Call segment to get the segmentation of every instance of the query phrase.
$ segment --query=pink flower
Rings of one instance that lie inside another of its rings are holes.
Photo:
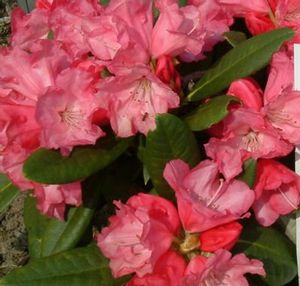
[[[139,132],[146,134],[155,128],[155,118],[156,114],[165,113],[171,108],[176,108],[179,104],[179,99],[178,95],[151,73],[150,69],[145,66],[138,66],[129,74],[108,78],[103,80],[99,85],[99,91],[98,95],[100,107],[108,111],[108,115],[110,119],[111,125],[116,134],[121,137],[128,137]]]
[[[259,223],[265,226],[269,226],[275,222],[280,215],[285,215],[297,209],[300,201],[300,177],[283,165],[273,160],[259,160],[257,168],[257,176],[254,191],[255,189],[256,198],[253,207],[255,215]]]
[[[38,101],[36,111],[36,118],[42,128],[41,141],[41,145],[50,148],[60,148],[68,152],[72,150],[72,147],[80,145],[95,144],[97,139],[105,134],[100,128],[92,123],[93,114],[98,108],[96,101],[94,90],[94,74],[89,73],[78,69],[68,69],[58,75],[56,82],[56,86],[48,90]]]
[[[33,43],[41,39],[47,39],[48,34],[50,30],[49,26],[48,21],[49,12],[44,9],[35,9],[29,14],[25,14],[21,8],[16,8],[12,11],[11,20],[11,27],[12,31],[11,40],[11,46],[17,46],[22,49],[27,51],[31,51]]]
[[[80,183],[74,182],[76,183],[72,183],[63,185],[41,185],[35,184],[34,194],[37,198],[38,204],[38,209],[43,213],[51,217],[55,217],[61,220],[64,220],[65,208],[66,204],[78,206],[82,203],[81,196],[81,188]]]
[[[232,95],[238,97],[241,101],[243,106],[249,108],[251,108],[256,111],[260,111],[262,107],[263,103],[262,102],[263,97],[263,93],[259,86],[255,81],[250,78],[245,78],[247,79],[243,79],[235,81],[231,84],[227,92],[227,94]]]
[[[276,53],[272,56],[271,66],[269,74],[267,83],[264,94],[264,103],[265,105],[275,100],[279,95],[283,93],[284,90],[293,88],[294,80],[294,60],[292,52],[287,49]]]
[[[208,160],[203,161],[194,168],[190,170],[187,164],[181,160],[173,160],[166,165],[163,175],[166,180],[175,192],[177,200],[179,216],[185,230],[189,232],[201,232],[212,228],[221,225],[234,221],[244,216],[254,201],[254,194],[245,183],[237,180],[233,180],[226,182],[219,178],[218,168],[216,163]]]
[[[292,151],[293,147],[290,143],[282,139],[278,132],[265,120],[262,113],[256,112],[252,110],[244,108],[238,108],[223,120],[223,138],[219,139],[215,138],[211,138],[207,144],[205,144],[205,148],[207,155],[217,163],[222,174],[228,179],[232,178],[239,174],[242,170],[242,163],[250,157],[254,159],[261,158],[271,158],[279,156],[284,156],[288,154]]]
[[[147,274],[152,273],[156,264],[162,255],[168,251],[171,245],[174,235],[177,235],[179,228],[179,219],[175,207],[168,201],[160,197],[144,194],[140,194],[130,198],[125,205],[120,202],[114,202],[118,209],[116,215],[110,218],[110,225],[104,228],[97,237],[98,246],[106,257],[110,258],[110,264],[114,277],[118,277],[135,272],[139,278]]]
[[[230,223],[218,226],[200,233],[200,248],[202,251],[209,252],[214,252],[219,249],[223,249],[230,250],[235,244],[238,240],[242,230],[242,225],[237,222],[232,222]]]
[[[186,267],[186,263],[183,257],[182,257],[173,251],[169,251],[162,255],[161,258],[156,263],[152,274],[147,274],[141,278],[134,276],[125,286],[177,286],[179,281],[182,279]]]
[[[215,254],[208,258],[197,256],[192,259],[186,269],[184,278],[180,284],[180,286],[216,285],[245,286],[249,285],[244,275],[245,273],[257,274],[262,276],[266,275],[261,261],[254,259],[249,259],[243,254],[238,254],[232,257],[231,253],[225,250],[218,250]]]

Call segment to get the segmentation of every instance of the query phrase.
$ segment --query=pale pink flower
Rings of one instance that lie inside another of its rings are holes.
[[[297,209],[300,202],[300,177],[283,165],[273,160],[258,160],[256,184],[254,188],[256,197],[253,207],[255,215],[259,223],[265,226],[269,226],[275,222],[280,215],[285,215]]]
[[[178,286],[179,281],[182,279],[186,266],[186,262],[184,258],[175,252],[173,251],[169,251],[162,255],[155,265],[153,272],[144,276],[140,278],[138,276],[134,276],[125,286]]]
[[[217,250],[215,254],[207,258],[200,256],[195,256],[190,262],[185,271],[185,276],[179,285],[182,286],[214,285],[239,286],[249,286],[247,279],[243,276],[247,273],[256,274],[263,276],[266,276],[266,274],[261,261],[254,259],[249,259],[243,254],[238,254],[232,257],[232,255],[229,251],[223,250]]]
[[[116,215],[110,218],[110,225],[102,229],[101,233],[97,237],[97,243],[103,254],[110,259],[110,266],[114,277],[119,277],[127,274],[134,273],[140,278],[147,274],[152,273],[156,264],[159,260],[169,249],[173,240],[173,236],[178,234],[180,224],[176,208],[168,201],[160,197],[146,194],[140,194],[130,198],[125,205],[120,202],[114,202],[118,208]]]
[[[165,113],[172,108],[178,107],[179,103],[179,96],[171,90],[171,88],[164,84],[152,73],[148,67],[144,66],[137,66],[131,73],[126,75],[107,78],[100,82],[98,95],[100,107],[108,111],[108,115],[112,128],[119,137],[128,137],[140,132],[146,134],[155,128],[155,116],[161,113]]]
[[[67,69],[59,74],[56,80],[55,86],[47,91],[43,96],[39,98],[36,109],[36,116],[38,123],[42,126],[41,141],[41,145],[50,148],[60,148],[66,152],[71,151],[74,146],[91,144],[95,144],[97,139],[105,134],[100,128],[92,123],[93,114],[98,108],[95,96],[94,87],[95,79],[94,74],[77,69]]]
[[[227,92],[227,94],[232,95],[238,97],[241,101],[241,102],[244,107],[251,108],[256,111],[260,111],[262,107],[263,103],[263,92],[259,86],[257,82],[250,78],[247,78],[239,80],[233,82],[230,86]]]
[[[217,164],[212,161],[208,160],[203,161],[191,170],[187,164],[181,160],[172,160],[166,166],[163,175],[166,180],[175,192],[178,206],[178,212],[182,223],[185,230],[189,232],[201,232],[212,228],[221,225],[234,221],[246,215],[254,200],[254,193],[244,182],[236,180],[225,182],[219,176]]]
[[[255,159],[262,158],[270,158],[287,155],[292,151],[293,147],[290,143],[283,139],[280,135],[271,125],[267,123],[262,113],[256,112],[256,111],[244,108],[238,108],[225,118],[223,125],[223,139],[211,138],[207,144],[205,144],[205,148],[207,155],[217,163],[222,174],[228,179],[232,178],[239,174],[242,170],[242,164],[246,159],[251,158]]]
[[[61,185],[46,185],[34,184],[34,193],[37,199],[37,206],[40,211],[44,214],[51,217],[55,217],[63,221],[64,217],[66,204],[78,206],[82,203],[81,192],[81,186],[79,182],[74,183],[67,184]]]

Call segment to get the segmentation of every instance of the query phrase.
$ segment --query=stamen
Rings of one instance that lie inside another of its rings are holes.
[[[298,208],[288,197],[281,189],[282,188],[278,188],[278,190],[286,201],[292,208],[296,209]]]
[[[72,127],[76,127],[80,129],[83,118],[83,112],[82,114],[81,110],[73,110],[66,108],[64,111],[60,112],[59,113],[60,116],[62,121],[63,122],[68,125]]]
[[[224,182],[224,180],[222,179],[220,179],[220,184],[217,190],[211,199],[208,201],[207,206],[208,207],[209,207],[214,204],[215,201],[217,200],[220,193],[222,189]]]
[[[270,109],[267,114],[268,117],[271,121],[276,122],[276,121],[278,122],[285,123],[297,128],[300,128],[300,124],[290,116],[287,112]]]

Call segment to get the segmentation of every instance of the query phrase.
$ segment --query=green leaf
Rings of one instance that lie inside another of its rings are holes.
[[[178,2],[180,7],[183,7],[187,5],[188,3],[188,1],[186,0],[179,0]]]
[[[294,31],[287,28],[282,28],[258,35],[247,40],[241,43],[231,50],[224,56],[221,59],[217,65],[206,73],[196,84],[194,88],[188,96],[188,101],[196,101],[216,94],[224,89],[233,81],[250,75],[259,70],[268,64],[271,58],[272,54],[280,48],[284,41],[291,39],[294,35]]]
[[[266,278],[261,278],[267,285],[274,286],[282,286],[292,280],[297,274],[296,252],[295,247],[291,241],[280,232],[270,227],[266,228],[257,225],[253,223],[244,228],[242,235],[235,248],[235,252],[244,252],[249,257],[259,259],[264,263],[264,267],[267,274]]]
[[[44,258],[34,260],[25,266],[10,273],[3,278],[0,282],[0,286],[67,286],[65,285],[80,286],[84,285],[93,286],[116,286],[124,284],[128,278],[128,277],[121,279],[113,279],[107,260],[101,255],[99,249],[94,245],[86,247],[75,249]]]
[[[209,102],[204,104],[200,106],[195,110],[186,116],[184,119],[192,131],[199,131],[207,129],[213,125],[223,120],[228,114],[228,107],[231,102],[240,102],[236,97],[223,95],[224,96],[219,96],[211,99]]]
[[[196,165],[200,160],[199,150],[194,136],[186,124],[174,115],[166,114],[157,116],[156,121],[156,129],[148,133],[144,155],[144,162],[149,173],[151,179],[158,194],[167,198],[173,198],[174,193],[166,182],[163,177],[163,171],[167,162],[174,159],[181,159],[188,163],[192,167]]]
[[[252,159],[248,159],[248,160],[244,162],[243,170],[244,168],[244,170],[242,174],[239,178],[241,180],[245,182],[251,189],[254,186],[256,178],[256,173],[257,161]]]
[[[82,207],[73,207],[68,210],[67,216],[65,221],[49,218],[39,212],[36,207],[36,199],[30,196],[25,199],[24,218],[28,233],[29,252],[32,258],[38,258],[48,256],[63,251],[68,250],[76,246],[89,226],[95,211],[100,195],[100,188],[102,187],[99,181],[94,177],[92,177],[84,183],[84,188],[83,193],[84,201]]]
[[[122,140],[110,149],[105,149],[93,147],[83,147],[74,149],[70,156],[66,157],[61,155],[59,151],[49,150],[42,148],[33,153],[26,161],[23,168],[23,172],[27,178],[33,181],[46,184],[63,184],[81,180],[91,175],[104,168],[114,161],[118,157],[129,147],[130,140]]]
[[[0,213],[4,212],[14,200],[20,193],[20,192],[17,187],[15,187],[5,175],[0,173]]]
[[[230,32],[225,32],[223,35],[226,40],[230,43],[232,47],[235,47],[242,42],[248,39],[245,33],[237,31],[228,31]]]

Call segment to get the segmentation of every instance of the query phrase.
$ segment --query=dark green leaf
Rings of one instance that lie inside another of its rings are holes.
[[[0,282],[0,286],[64,286],[68,285],[75,286],[80,286],[84,285],[93,286],[115,286],[122,285],[129,278],[117,279],[113,279],[107,261],[100,253],[99,249],[94,245],[83,248],[75,249],[40,259],[34,260],[25,266],[6,275]]]
[[[194,88],[188,96],[188,100],[192,101],[196,101],[216,94],[224,89],[233,81],[250,75],[267,65],[271,58],[272,54],[280,48],[284,41],[291,39],[294,35],[294,31],[287,28],[282,28],[258,35],[247,40],[241,43],[227,53],[214,68],[210,69],[196,84]]]
[[[235,252],[244,252],[249,257],[258,259],[263,261],[267,276],[263,281],[268,285],[273,286],[283,286],[294,278],[297,274],[296,251],[295,247],[291,241],[280,232],[270,227],[268,228],[261,227],[255,224],[249,224],[243,231],[240,240],[235,248]]]
[[[234,47],[235,47],[242,42],[248,39],[247,38],[245,34],[245,33],[237,31],[228,31],[230,32],[225,32],[223,35],[226,40]]]
[[[213,125],[223,120],[228,114],[228,107],[231,102],[237,102],[239,101],[236,97],[223,95],[224,96],[219,96],[211,99],[209,102],[204,104],[200,106],[195,110],[191,113],[187,115],[184,119],[192,131],[199,131],[207,129]]]
[[[20,192],[10,181],[5,175],[1,174],[0,175],[0,213],[4,212],[14,200],[20,193]]]
[[[86,147],[77,148],[67,157],[63,156],[57,151],[44,149],[44,148],[38,150],[31,155],[25,162],[23,170],[26,177],[33,181],[46,184],[63,184],[81,180],[93,174],[109,165],[128,148],[130,140],[122,140],[109,150],[100,148]]]
[[[241,180],[248,184],[248,185],[251,189],[254,186],[256,178],[256,171],[257,161],[252,159],[247,159],[249,160],[245,161],[243,168],[244,170],[242,174],[239,178]]]
[[[157,192],[161,195],[168,198],[173,198],[173,192],[163,177],[163,171],[167,162],[174,159],[181,159],[188,163],[191,167],[195,165],[199,162],[200,158],[198,147],[194,136],[186,124],[174,115],[166,114],[157,116],[156,121],[156,129],[148,134],[147,138],[146,147],[144,153],[144,162],[149,173],[151,179]]]
[[[186,0],[179,0],[179,6],[182,7],[186,6],[188,3],[188,1]]]

